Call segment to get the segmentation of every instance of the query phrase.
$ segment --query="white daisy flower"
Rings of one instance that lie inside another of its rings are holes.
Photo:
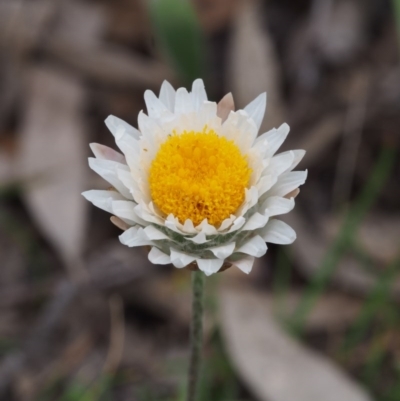
[[[267,250],[267,243],[290,244],[297,238],[294,229],[275,217],[292,211],[299,186],[305,183],[307,171],[292,171],[304,156],[305,150],[296,150],[275,154],[290,132],[287,124],[257,136],[266,109],[266,93],[262,94],[242,110],[233,111],[233,99],[228,94],[219,104],[208,101],[203,81],[199,79],[193,82],[191,93],[184,88],[176,90],[166,81],[162,84],[159,98],[149,89],[144,96],[148,113],[139,112],[137,129],[116,117],[110,115],[105,122],[122,154],[102,145],[90,144],[96,158],[89,158],[89,166],[113,186],[112,190],[93,190],[82,193],[86,199],[98,207],[114,215],[113,222],[126,231],[119,237],[121,243],[130,247],[150,246],[149,259],[154,264],[172,264],[179,269],[194,264],[208,276],[229,264],[234,265],[246,273],[250,272],[255,258],[263,256]]]

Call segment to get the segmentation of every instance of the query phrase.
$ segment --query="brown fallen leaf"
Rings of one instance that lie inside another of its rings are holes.
[[[81,114],[85,99],[84,90],[80,82],[65,74],[49,68],[37,68],[31,70],[27,76],[27,92],[25,98],[26,103],[21,125],[19,157],[21,173],[27,183],[24,194],[26,204],[38,226],[60,254],[66,264],[75,266],[81,255],[85,240],[87,217],[87,203],[80,194],[86,187],[88,167],[86,163],[87,145],[85,137],[85,128]]]
[[[255,0],[248,0],[240,3],[233,24],[233,30],[228,51],[227,78],[226,85],[233,93],[237,108],[243,108],[261,93],[266,91],[268,96],[266,116],[263,121],[260,132],[264,132],[268,129],[279,126],[284,122],[285,111],[281,96],[279,65],[273,43],[268,34],[261,26],[259,15],[260,2]]]
[[[219,293],[220,311],[220,318],[223,336],[227,347],[227,351],[236,369],[250,390],[258,400],[263,401],[336,401],[340,400],[353,401],[372,401],[368,394],[327,359],[303,346],[290,337],[274,320],[265,305],[264,298],[251,291],[239,286],[222,288]]]

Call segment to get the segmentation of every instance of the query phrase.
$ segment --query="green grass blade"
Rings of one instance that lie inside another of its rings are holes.
[[[379,310],[389,302],[391,293],[390,290],[391,285],[400,272],[400,256],[394,262],[389,265],[377,283],[374,289],[365,303],[347,337],[345,340],[343,347],[343,351],[346,353],[361,341],[369,326]]]
[[[187,85],[195,79],[204,77],[204,42],[201,29],[196,15],[191,2],[187,0],[151,0],[149,3],[151,17],[154,28],[156,43],[159,46],[183,80]]]
[[[400,400],[400,374],[398,374],[398,376],[396,384],[390,387],[387,391],[382,401],[396,401]]]
[[[394,10],[394,14],[395,18],[396,26],[398,34],[399,42],[400,40],[400,0],[392,0]]]
[[[376,328],[377,332],[372,339],[371,348],[368,352],[366,361],[362,371],[362,380],[370,389],[379,388],[384,370],[388,367],[389,360],[391,352],[388,349],[388,336],[392,330],[396,330],[399,324],[399,315],[397,311],[397,307],[390,304],[381,310],[383,320],[383,324]],[[392,394],[392,390],[396,385],[388,386],[388,392]]]
[[[380,154],[369,179],[355,203],[350,209],[338,235],[325,256],[318,271],[301,299],[297,308],[289,325],[294,334],[299,334],[303,331],[305,320],[334,273],[341,259],[343,254],[350,246],[360,224],[378,196],[391,171],[394,164],[396,154],[396,150],[392,148],[384,147]]]

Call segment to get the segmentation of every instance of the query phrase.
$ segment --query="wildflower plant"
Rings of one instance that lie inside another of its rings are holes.
[[[203,81],[196,79],[190,93],[184,88],[175,89],[164,80],[158,97],[151,91],[146,91],[144,96],[148,113],[140,112],[138,118],[138,130],[113,115],[106,119],[106,125],[114,136],[121,153],[99,144],[90,144],[95,157],[89,159],[90,167],[112,185],[111,189],[86,191],[82,194],[96,206],[114,215],[112,221],[125,231],[119,237],[122,244],[131,247],[150,246],[149,259],[153,264],[171,264],[180,269],[190,266],[194,271],[193,286],[195,293],[193,308],[192,338],[197,339],[192,346],[191,378],[188,394],[195,393],[201,338],[201,299],[204,274],[210,275],[233,265],[247,274],[251,271],[255,258],[263,256],[267,250],[267,243],[290,244],[297,238],[294,229],[276,217],[292,211],[299,188],[306,181],[307,171],[293,171],[306,153],[302,150],[292,150],[275,155],[289,133],[289,126],[285,124],[258,136],[266,106],[266,93],[262,94],[242,110],[235,111],[232,95],[228,95],[218,104],[208,100]]]

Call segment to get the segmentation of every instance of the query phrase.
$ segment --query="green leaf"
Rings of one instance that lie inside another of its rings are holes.
[[[203,77],[204,63],[204,43],[202,34],[197,17],[190,1],[186,0],[151,0],[149,3],[151,17],[154,28],[156,43],[166,55],[171,63],[185,83],[189,83],[198,78]]]

